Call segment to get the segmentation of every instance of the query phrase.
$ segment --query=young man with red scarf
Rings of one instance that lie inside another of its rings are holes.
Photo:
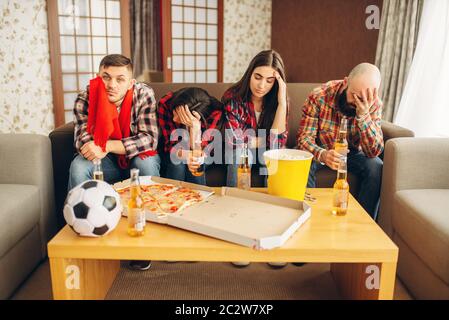
[[[141,176],[159,176],[160,159],[157,153],[158,129],[156,114],[157,106],[153,91],[148,85],[136,82],[132,77],[132,64],[129,58],[116,54],[104,56],[100,64],[98,77],[91,80],[85,91],[79,94],[76,100],[74,109],[75,121],[75,144],[78,154],[71,163],[68,190],[83,182],[93,178],[93,160],[100,159],[105,181],[113,183],[129,177],[130,168],[138,168]]]
[[[78,154],[71,163],[68,188],[70,190],[82,182],[93,178],[93,160],[101,160],[102,168],[105,182],[113,183],[129,177],[130,168],[137,168],[142,176],[159,176],[160,164],[160,159],[157,153],[158,129],[156,114],[157,106],[153,91],[148,85],[136,82],[132,75],[132,61],[125,56],[115,54],[104,57],[100,63],[98,77],[92,79],[85,91],[80,93],[76,100],[74,109],[75,121],[75,144]],[[151,261],[138,260],[128,262],[131,269],[146,270],[150,268]]]

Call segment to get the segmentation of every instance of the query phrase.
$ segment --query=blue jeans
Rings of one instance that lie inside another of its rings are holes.
[[[254,178],[258,180],[262,180],[262,186],[266,187],[267,183],[267,169],[263,157],[260,162],[257,157],[258,149],[249,149],[249,164],[251,168],[256,167],[256,172],[259,177],[255,177],[255,174],[251,173],[252,186]],[[240,161],[241,150],[233,150],[232,156],[232,160],[231,158],[226,159],[227,175],[226,185],[229,187],[237,187],[237,176],[238,168]]]
[[[72,161],[70,168],[68,187],[69,191],[82,182],[93,179],[93,171],[94,167],[92,162],[86,159],[78,153]],[[120,168],[117,162],[117,157],[112,154],[108,154],[101,162],[105,182],[114,183],[129,178],[129,170]],[[139,174],[142,176],[159,176],[160,166],[160,159],[159,155],[156,155],[142,159],[137,156],[130,160],[130,169],[135,168],[139,169]]]
[[[204,170],[204,174],[198,177],[191,174],[190,170],[189,170],[187,165],[183,163],[178,164],[174,164],[170,159],[170,155],[165,155],[162,157],[166,166],[165,171],[165,177],[171,179],[193,183],[197,184],[206,185],[206,170]]]
[[[370,215],[376,221],[379,205],[379,204],[383,162],[379,157],[371,158],[366,157],[364,153],[360,151],[351,151],[348,155],[348,171],[356,175],[360,181],[360,188],[359,192],[356,196],[357,200],[361,205]],[[316,185],[316,172],[325,166],[317,162],[313,161],[310,170],[307,187],[313,189]]]

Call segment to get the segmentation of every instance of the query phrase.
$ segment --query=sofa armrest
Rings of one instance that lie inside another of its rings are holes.
[[[382,120],[381,125],[382,130],[385,142],[393,138],[408,137],[414,137],[415,135],[413,131],[384,120]]]
[[[45,257],[47,243],[56,232],[57,227],[54,203],[54,193],[53,170],[51,158],[51,146],[49,138],[43,135],[31,134],[0,134],[0,183],[9,184],[16,184],[33,185],[38,187],[40,192],[40,197],[41,215],[39,221],[39,229],[42,242],[42,253]]]
[[[392,231],[391,221],[394,199],[397,191],[411,189],[449,189],[449,171],[446,166],[449,162],[449,138],[396,138],[388,141],[385,148],[385,154],[382,178],[381,203],[379,217],[379,223],[390,236]]]
[[[56,213],[58,221],[58,225],[61,227],[65,225],[65,222],[62,211],[67,192],[70,165],[76,153],[74,146],[74,125],[72,121],[55,129],[49,135],[52,147],[52,157],[54,174],[55,196],[55,201]]]
[[[413,189],[442,189],[449,188],[449,171],[447,167],[449,163],[449,138],[396,138],[387,142],[384,166],[387,170],[385,173],[383,181],[389,181],[393,187],[395,192],[400,190]]]

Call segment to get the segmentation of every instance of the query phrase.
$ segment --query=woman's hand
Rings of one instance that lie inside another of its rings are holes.
[[[201,118],[199,114],[195,111],[192,113],[187,105],[183,105],[185,106],[178,106],[174,111],[174,116],[178,118],[181,123],[188,127],[192,127],[199,128],[201,127],[201,121],[200,123]]]
[[[204,162],[204,152],[202,153],[200,157],[194,157],[193,153],[191,150],[187,158],[187,165],[190,172],[195,172]]]
[[[288,106],[287,105],[287,88],[286,84],[280,75],[279,72],[275,71],[274,74],[275,77],[278,83],[278,88],[279,86],[278,93],[278,105],[284,107]]]

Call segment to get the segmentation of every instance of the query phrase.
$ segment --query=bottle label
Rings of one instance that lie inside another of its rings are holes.
[[[203,156],[196,158],[196,162],[200,165],[204,164],[205,160],[205,157]]]
[[[145,226],[146,221],[145,218],[145,211],[142,209],[137,209],[139,208],[135,209],[131,209],[128,214],[129,226],[133,228],[137,231],[143,231]]]
[[[238,180],[237,187],[241,189],[248,190],[250,189],[251,185],[251,173],[249,172],[245,173],[239,173],[238,176]]]
[[[346,209],[347,209],[348,205],[349,190],[335,190],[334,195],[334,206],[339,208]]]

